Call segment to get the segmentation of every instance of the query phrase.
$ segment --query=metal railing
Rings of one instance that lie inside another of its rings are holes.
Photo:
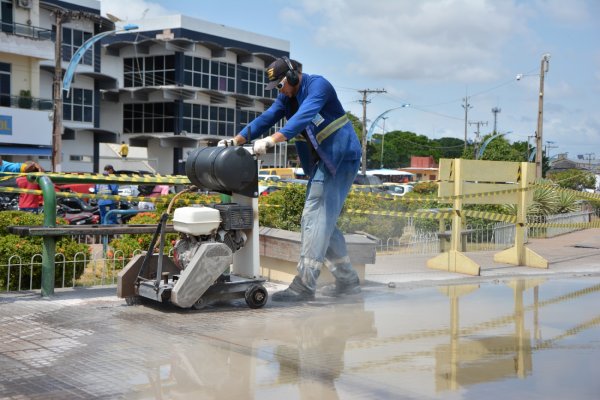
[[[89,257],[85,254],[79,252],[69,260],[61,253],[55,254],[55,288],[85,286],[114,285],[119,271],[136,255],[142,253],[144,248],[127,255],[120,251],[113,252],[98,251]],[[437,231],[420,231],[409,227],[401,237],[379,239],[376,250],[381,254],[411,254],[434,255],[444,251],[446,238]],[[507,223],[495,223],[486,225],[469,225],[462,230],[463,251],[499,251],[515,245],[515,225]],[[39,276],[42,270],[42,254],[36,254],[26,261],[16,254],[9,258],[7,264],[0,264],[0,291],[40,290]],[[530,218],[529,222],[564,223],[577,223],[589,221],[593,214],[592,210],[549,216],[542,218]],[[582,228],[532,228],[527,233],[528,237],[547,238],[575,231]],[[74,237],[79,243],[94,244],[102,248],[100,236],[79,235]]]
[[[21,96],[6,94],[0,94],[0,106],[6,107],[28,109],[40,110],[45,111],[53,109],[53,103],[52,99],[46,99],[38,98],[27,96]]]
[[[10,34],[27,37],[40,40],[52,40],[52,31],[48,29],[25,24],[15,23],[10,23],[2,21],[0,24],[0,31]]]
[[[594,215],[594,211],[579,211],[575,212],[546,216],[528,216],[528,223],[558,223],[562,224],[579,223],[589,223]],[[530,227],[528,230],[529,237],[544,238],[549,238],[579,230],[583,228],[569,227],[562,227],[558,228],[554,227]]]

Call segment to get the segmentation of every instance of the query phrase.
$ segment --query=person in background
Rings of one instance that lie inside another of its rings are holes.
[[[335,284],[326,286],[320,291],[324,295],[334,297],[361,293],[357,271],[351,266],[343,233],[335,226],[359,167],[361,156],[361,146],[356,133],[341,104],[331,83],[322,76],[305,74],[298,62],[284,57],[277,59],[267,67],[266,72],[269,81],[265,90],[277,89],[279,93],[273,104],[264,112],[252,121],[233,138],[220,141],[218,146],[241,145],[263,135],[283,118],[287,118],[287,123],[273,134],[257,140],[253,144],[254,153],[258,155],[264,154],[277,143],[295,138],[297,151],[304,171],[309,178],[301,223],[301,251],[296,275],[288,288],[273,294],[272,301],[304,301],[314,299],[316,290],[316,282],[324,265],[328,267],[335,278]]]
[[[21,193],[19,196],[19,200],[18,205],[20,211],[32,212],[37,214],[40,209],[40,205],[43,204],[43,196],[37,194]],[[40,190],[40,186],[35,182],[29,182],[26,176],[20,176],[16,178],[16,182],[19,188],[23,189],[32,190]],[[43,169],[39,165],[35,164],[35,170],[28,172],[43,172]]]
[[[155,185],[150,193],[143,197],[149,197],[154,198],[164,196],[170,193],[170,185]],[[155,209],[156,207],[154,203],[150,201],[140,201],[138,204],[138,209],[151,211]]]
[[[106,216],[109,211],[117,208],[117,204],[116,200],[110,199],[106,199],[100,198],[97,203],[99,208],[101,220],[101,224],[117,224],[117,219],[114,213],[109,216],[109,219],[106,219]],[[95,193],[98,195],[118,195],[118,190],[119,188],[117,184],[111,184],[104,183],[95,185]],[[103,175],[107,176],[116,173],[112,165],[106,165],[104,168]]]
[[[129,147],[123,140],[121,143],[120,149],[118,153],[123,159],[126,158],[127,158],[129,149]]]
[[[0,172],[25,173],[43,171],[42,167],[38,163],[34,161],[27,161],[22,163],[18,162],[11,162],[5,161],[0,158]]]

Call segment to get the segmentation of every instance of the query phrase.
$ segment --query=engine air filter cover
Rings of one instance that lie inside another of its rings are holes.
[[[208,235],[215,233],[221,222],[220,211],[210,207],[181,207],[175,209],[173,219],[173,226],[176,231],[195,236]]]

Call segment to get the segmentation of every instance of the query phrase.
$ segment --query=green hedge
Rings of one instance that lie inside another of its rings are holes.
[[[44,221],[43,215],[20,211],[2,211],[0,217],[0,290],[7,290],[8,263],[11,262],[8,290],[16,290],[30,287],[30,279],[34,288],[41,288],[41,270],[43,243],[42,237],[22,237],[17,235],[9,234],[7,226],[42,226]],[[63,269],[64,271],[64,286],[72,286],[73,279],[77,280],[84,270],[85,264],[83,259],[90,259],[90,250],[88,245],[78,243],[73,239],[64,237],[56,241],[56,253],[64,254],[65,265],[61,256],[55,258],[55,287],[63,287]],[[67,224],[67,221],[61,218],[57,218],[57,224]],[[77,253],[81,253],[77,258],[77,262],[73,262]],[[20,272],[18,263],[22,265]],[[32,261],[35,265],[31,268]]]

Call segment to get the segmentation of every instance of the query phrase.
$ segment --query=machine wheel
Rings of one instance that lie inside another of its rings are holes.
[[[195,310],[200,310],[206,307],[208,303],[205,299],[201,297],[190,307]]]
[[[141,304],[141,302],[138,296],[130,296],[125,298],[126,304],[129,306],[133,306]]]
[[[248,306],[253,309],[260,308],[264,306],[267,302],[268,298],[268,292],[262,285],[256,284],[250,286],[245,293],[245,300]]]

